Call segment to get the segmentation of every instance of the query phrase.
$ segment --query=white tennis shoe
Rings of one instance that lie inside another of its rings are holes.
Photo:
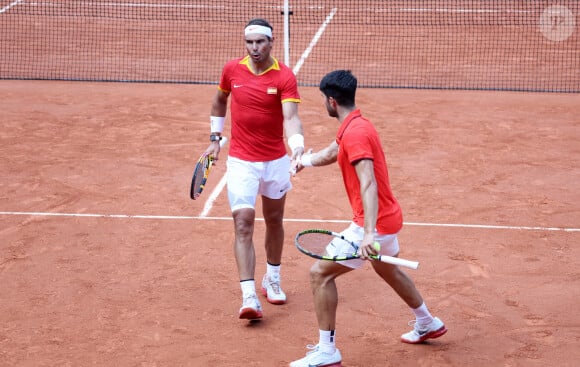
[[[409,326],[410,325],[414,326],[413,330],[401,336],[401,341],[405,343],[414,344],[421,343],[428,339],[432,339],[437,338],[445,334],[447,330],[443,322],[437,317],[435,317],[432,322],[427,325],[420,325],[414,320],[409,322]]]
[[[317,345],[308,345],[307,348],[311,350],[308,352],[304,358],[295,361],[290,363],[290,367],[340,367],[342,358],[339,350],[335,348],[335,352],[331,354],[320,351],[319,346]]]
[[[264,296],[266,296],[267,300],[269,303],[278,305],[286,303],[286,295],[281,288],[280,283],[280,274],[271,275],[265,274],[262,281],[262,292]]]
[[[243,302],[242,306],[239,311],[239,319],[247,319],[251,320],[255,319],[259,319],[263,317],[262,309],[261,304],[255,293],[251,295],[243,298]]]

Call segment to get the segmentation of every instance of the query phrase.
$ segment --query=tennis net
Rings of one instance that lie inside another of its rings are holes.
[[[267,19],[274,27],[275,44],[273,54],[292,68],[303,86],[316,85],[324,74],[335,69],[350,69],[358,77],[360,87],[392,88],[472,89],[563,92],[580,92],[580,39],[578,28],[579,0],[401,0],[381,1],[359,0],[288,0],[286,8],[284,1],[215,0],[211,1],[94,0],[56,1],[0,0],[0,79],[21,79],[184,83],[214,84],[218,81],[223,64],[231,58],[245,55],[243,29],[249,18],[260,17]]]

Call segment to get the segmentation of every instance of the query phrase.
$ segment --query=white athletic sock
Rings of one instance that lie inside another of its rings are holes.
[[[280,264],[276,265],[272,265],[269,263],[267,263],[267,274],[275,277],[279,277],[280,275],[280,270],[281,266]]]
[[[433,321],[433,318],[424,302],[417,308],[412,310],[416,318],[417,323],[420,325],[427,325]]]
[[[249,280],[245,280],[240,282],[241,290],[242,290],[242,294],[244,298],[256,294],[255,283],[256,282],[253,279]]]
[[[332,354],[334,353],[336,349],[335,338],[335,330],[319,330],[319,349],[320,351],[328,354]]]

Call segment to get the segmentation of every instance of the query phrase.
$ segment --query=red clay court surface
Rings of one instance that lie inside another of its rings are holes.
[[[195,160],[208,143],[208,112],[215,86],[0,81],[0,150],[0,366],[283,366],[305,354],[305,344],[316,343],[318,336],[308,278],[311,260],[293,248],[293,235],[305,228],[343,229],[351,217],[337,166],[306,170],[293,179],[294,187],[287,200],[286,247],[283,259],[283,284],[290,301],[278,307],[264,302],[264,320],[253,324],[236,318],[241,299],[232,248],[233,230],[225,192],[218,195],[206,218],[199,218],[207,199],[224,174],[227,144],[202,199],[194,202],[188,198],[188,186]],[[394,190],[403,205],[406,225],[400,235],[403,257],[422,262],[418,271],[409,270],[434,314],[445,320],[449,333],[424,345],[406,345],[399,340],[413,314],[375,275],[369,267],[340,278],[337,340],[345,367],[421,366],[577,366],[580,362],[580,318],[577,311],[580,298],[580,119],[580,95],[487,92],[360,89],[357,103],[365,115],[376,123],[385,145]],[[318,90],[303,87],[300,115],[304,123],[307,147],[322,148],[332,139],[339,123],[326,115]],[[264,273],[263,222],[256,223],[257,279]]]

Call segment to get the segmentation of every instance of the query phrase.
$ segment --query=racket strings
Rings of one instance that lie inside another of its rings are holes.
[[[329,245],[333,246],[332,241],[336,239],[334,236],[328,234],[322,233],[308,233],[302,235],[298,237],[297,241],[299,246],[305,250],[313,254],[322,256],[327,254],[327,248]]]
[[[355,259],[360,259],[360,254],[358,254],[359,246],[356,239],[348,239],[342,234],[321,229],[309,229],[298,233],[295,238],[295,244],[299,251],[309,256],[320,260],[333,261],[345,261]],[[412,261],[384,255],[371,257],[377,261],[410,268],[417,269],[419,265],[417,261]]]
[[[204,167],[201,165],[197,165],[195,169],[194,189],[195,192],[199,193],[202,190],[204,171]]]
[[[194,191],[197,194],[201,193],[205,184],[206,180],[211,164],[211,158],[208,156],[204,156],[198,163],[195,168],[194,177],[194,181],[193,185]]]
[[[336,256],[350,258],[356,258],[359,247],[351,241],[347,240],[342,236],[327,232],[320,232],[313,231],[306,233],[302,233],[296,240],[298,248],[305,252],[316,256],[317,257]]]

